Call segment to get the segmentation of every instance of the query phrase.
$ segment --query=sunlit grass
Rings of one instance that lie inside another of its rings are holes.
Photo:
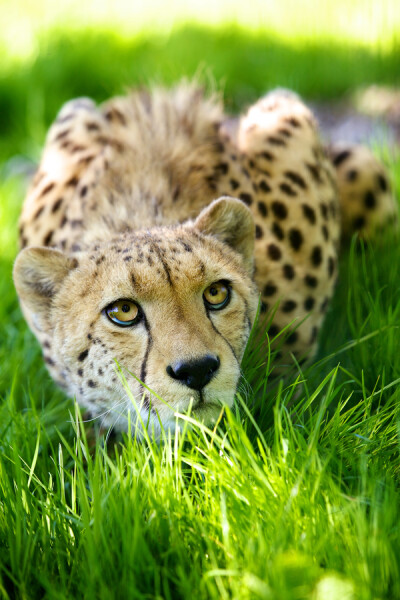
[[[342,42],[350,41],[377,48],[383,51],[390,49],[398,38],[400,27],[400,16],[396,0],[383,0],[379,3],[366,0],[354,0],[350,2],[327,0],[320,2],[316,0],[303,0],[300,5],[297,0],[250,0],[243,2],[228,0],[171,0],[166,7],[165,0],[151,0],[147,2],[120,0],[116,2],[67,0],[57,3],[47,0],[39,0],[35,3],[19,0],[12,2],[4,0],[0,4],[1,39],[9,58],[26,59],[41,50],[40,45],[44,35],[52,30],[69,30],[73,32],[81,28],[101,29],[114,32],[121,38],[128,39],[139,34],[161,34],[168,37],[175,28],[191,23],[215,27],[231,25],[238,26],[249,32],[272,34],[294,45],[302,40],[331,39]]]

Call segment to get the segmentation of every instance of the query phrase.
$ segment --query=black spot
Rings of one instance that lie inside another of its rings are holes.
[[[289,185],[287,183],[283,182],[279,186],[282,192],[289,196],[293,197],[297,196],[297,192]]]
[[[267,206],[264,202],[260,201],[257,204],[258,210],[260,214],[262,217],[266,217],[268,214],[268,210]]]
[[[180,239],[178,240],[183,247],[186,252],[192,252],[192,249],[190,245],[186,242]]]
[[[266,140],[269,143],[276,146],[286,146],[286,141],[278,137],[272,136],[268,136]]]
[[[240,185],[238,181],[234,179],[230,179],[230,185],[233,190],[237,189],[239,186]]]
[[[87,349],[83,351],[78,355],[78,361],[82,362],[88,355],[89,350]]]
[[[88,188],[86,185],[82,187],[80,191],[80,196],[82,197],[86,196],[88,189]]]
[[[244,175],[248,178],[250,178],[250,174],[248,170],[247,170],[244,166],[241,170]]]
[[[303,243],[303,237],[301,233],[298,229],[291,229],[289,232],[289,240],[290,244],[294,250],[298,251]]]
[[[252,200],[253,200],[251,195],[247,193],[243,192],[242,191],[239,195],[239,197],[243,202],[249,206],[252,204]]]
[[[268,308],[268,306],[265,302],[261,302],[260,305],[260,312],[262,313],[266,313]]]
[[[312,310],[315,304],[315,299],[312,297],[310,296],[306,298],[304,302],[304,306],[305,310],[310,311]]]
[[[294,330],[286,339],[286,343],[290,344],[294,344],[298,339],[298,333],[295,331]]]
[[[90,379],[89,381],[88,379],[88,386],[92,388],[98,387],[97,386],[97,385],[94,381]]]
[[[307,286],[311,288],[316,288],[318,284],[318,281],[316,277],[308,274],[304,277],[304,281]]]
[[[306,163],[306,166],[311,175],[315,182],[320,183],[322,183],[322,180],[320,172],[321,170],[319,166],[317,165]]]
[[[328,308],[330,300],[329,297],[326,297],[322,303],[321,306],[321,312],[326,312],[326,311]]]
[[[71,153],[75,153],[80,152],[86,149],[84,146],[80,145],[76,145],[71,148]]]
[[[110,108],[104,115],[104,116],[108,121],[117,120],[119,121],[121,125],[126,125],[126,120],[124,116],[119,110],[115,108]]]
[[[350,182],[354,182],[357,178],[358,177],[358,173],[357,170],[353,169],[352,169],[348,171],[346,175],[346,179]]]
[[[271,191],[271,188],[265,180],[261,180],[261,181],[258,185],[259,189],[264,192],[267,193]]]
[[[88,155],[90,156],[86,156],[82,157],[78,160],[78,164],[88,164],[96,157],[93,155]],[[104,165],[106,169],[107,167],[107,162],[105,161]]]
[[[337,167],[341,164],[348,159],[351,154],[352,153],[348,150],[344,150],[336,155],[333,159],[333,164]]]
[[[386,179],[383,174],[378,174],[377,177],[378,184],[380,188],[383,192],[387,191],[388,187],[388,183]]]
[[[329,217],[328,212],[328,208],[326,204],[325,203],[321,203],[320,205],[320,209],[322,217],[326,220],[328,220]]]
[[[278,201],[274,201],[271,205],[272,210],[274,214],[278,219],[282,220],[286,218],[287,216],[287,207],[282,202]]]
[[[70,132],[70,129],[66,129],[58,134],[57,135],[55,138],[55,141],[58,141],[62,139],[67,136]]]
[[[54,360],[51,357],[45,356],[44,355],[44,359],[47,364],[51,366],[54,366],[55,364]]]
[[[275,160],[275,156],[271,153],[267,151],[263,151],[258,154],[260,157],[270,162],[272,162]]]
[[[318,329],[315,325],[312,329],[310,339],[310,344],[312,344],[316,341],[318,333]]]
[[[63,228],[66,224],[68,220],[66,216],[67,215],[64,215],[60,223],[60,227]]]
[[[225,162],[221,162],[223,163],[220,163],[215,166],[215,170],[224,175],[228,173],[229,167],[227,163]]]
[[[204,178],[207,182],[211,190],[215,191],[217,190],[217,186],[215,176],[208,176]]]
[[[54,213],[58,211],[63,201],[63,200],[62,196],[61,198],[57,199],[53,206],[51,210],[52,213]]]
[[[292,117],[288,118],[287,118],[284,120],[292,126],[292,127],[296,128],[300,128],[301,126],[300,122],[296,118]]]
[[[75,175],[66,182],[66,186],[75,187],[78,183],[78,178]]]
[[[280,225],[276,222],[273,222],[272,226],[272,230],[275,235],[279,240],[283,240],[284,236],[284,232]]]
[[[83,376],[83,369],[81,368],[79,368],[77,372],[77,373],[79,376]]]
[[[310,206],[306,204],[302,204],[302,208],[304,216],[310,223],[311,224],[315,224],[316,222],[316,214],[314,209]]]
[[[368,191],[365,193],[364,200],[364,204],[367,209],[372,209],[376,207],[376,198],[373,192],[372,191]]]
[[[54,232],[55,231],[51,231],[44,237],[43,241],[43,245],[45,246],[49,245],[52,239]]]
[[[329,233],[327,228],[326,225],[323,225],[321,229],[323,237],[326,242],[329,238]]]
[[[97,123],[93,122],[89,122],[85,124],[88,131],[96,131],[100,129],[99,125]]]
[[[292,265],[288,264],[284,264],[286,265],[283,265],[283,275],[286,279],[291,280],[295,277],[295,271]]]
[[[180,187],[178,184],[174,189],[173,191],[172,198],[174,202],[176,202],[180,194]]]
[[[255,229],[255,235],[256,239],[261,239],[263,236],[263,231],[260,225],[256,224]]]
[[[124,256],[124,261],[126,262],[130,262],[132,260],[132,256],[126,256],[125,258]]]
[[[272,243],[268,245],[267,250],[269,257],[273,260],[278,260],[281,258],[282,252],[281,254],[281,249],[275,244]]]
[[[281,308],[282,312],[286,313],[291,312],[297,307],[297,303],[295,301],[291,300],[287,300],[282,304]]]
[[[353,227],[355,231],[359,230],[364,227],[366,222],[364,216],[361,215],[353,219]]]
[[[308,189],[307,188],[307,185],[303,177],[298,173],[291,171],[285,171],[285,176],[304,190]]]
[[[329,277],[332,277],[335,267],[335,260],[334,258],[330,256],[328,259],[328,271]]]
[[[269,337],[275,338],[273,337],[275,337],[279,334],[280,330],[279,329],[276,325],[272,324],[269,328],[268,333]]]
[[[36,212],[33,217],[33,220],[35,220],[39,218],[39,217],[43,212],[45,207],[43,206],[39,208]]]
[[[312,251],[311,256],[311,261],[314,266],[317,267],[322,263],[322,248],[319,246],[315,246]]]
[[[268,297],[273,295],[277,292],[277,288],[275,284],[272,282],[268,282],[264,287],[263,291],[263,295]]]
[[[55,186],[55,183],[51,183],[46,186],[45,187],[41,192],[39,197],[41,197],[45,195],[51,191]]]
[[[283,135],[288,138],[293,136],[292,135],[291,133],[288,129],[282,128],[278,130],[278,134],[279,132],[282,136]]]
[[[98,375],[101,376],[103,375],[103,371],[101,367],[98,369]]]

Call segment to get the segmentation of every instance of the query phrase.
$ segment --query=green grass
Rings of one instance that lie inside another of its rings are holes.
[[[250,346],[243,364],[247,392],[213,432],[197,425],[186,429],[190,417],[181,416],[184,433],[157,446],[149,440],[140,443],[128,435],[118,445],[99,436],[93,449],[90,424],[82,424],[77,407],[52,384],[41,359],[39,347],[23,321],[11,281],[12,263],[17,251],[16,234],[18,216],[26,185],[25,171],[39,156],[46,129],[62,102],[75,95],[92,95],[99,101],[131,84],[172,81],[201,71],[203,79],[223,90],[233,111],[274,85],[292,86],[309,98],[336,98],[367,83],[399,84],[399,47],[395,19],[389,19],[394,4],[387,1],[375,20],[379,27],[351,32],[347,24],[329,37],[329,31],[335,28],[333,2],[320,17],[321,26],[304,29],[305,15],[290,21],[289,33],[275,30],[283,9],[272,11],[270,26],[265,18],[260,24],[252,1],[244,29],[235,22],[202,20],[200,24],[172,25],[172,16],[152,27],[148,11],[131,36],[127,23],[117,36],[112,22],[90,29],[67,18],[67,4],[61,11],[67,22],[61,32],[59,20],[43,28],[39,18],[41,1],[34,12],[26,6],[19,23],[13,12],[0,3],[0,14],[18,29],[32,19],[26,44],[10,46],[13,27],[3,30],[8,49],[0,66],[0,403],[0,598],[102,598],[201,598],[344,600],[400,599],[400,525],[399,388],[400,245],[395,237],[364,247],[354,244],[343,252],[338,286],[320,338],[320,352],[311,368],[277,384],[271,380],[266,360]],[[400,160],[379,148],[389,166],[397,193],[400,189]],[[345,12],[345,3],[334,3]]]

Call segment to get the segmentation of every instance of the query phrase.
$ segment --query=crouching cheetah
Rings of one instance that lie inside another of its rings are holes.
[[[65,104],[49,132],[40,166],[25,201],[20,222],[21,251],[15,263],[14,280],[25,317],[42,346],[47,367],[55,381],[95,415],[103,415],[105,424],[126,430],[129,415],[140,409],[142,420],[158,431],[160,422],[166,427],[175,427],[175,411],[185,411],[191,403],[194,416],[210,423],[219,415],[221,404],[231,405],[240,374],[240,363],[261,297],[261,311],[273,314],[269,335],[271,341],[283,327],[290,330],[278,360],[283,364],[294,356],[299,360],[314,353],[319,329],[332,294],[337,271],[337,255],[341,232],[370,234],[397,215],[386,172],[366,148],[342,147],[323,150],[312,113],[297,97],[276,91],[258,101],[239,121],[234,134],[229,128],[219,100],[205,97],[194,85],[182,84],[171,91],[136,92],[98,107],[86,97]],[[131,396],[116,373],[116,362],[122,367]]]

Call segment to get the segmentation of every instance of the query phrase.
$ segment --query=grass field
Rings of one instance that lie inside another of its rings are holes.
[[[53,385],[42,362],[39,347],[23,321],[11,281],[12,264],[17,251],[17,220],[31,166],[38,160],[46,129],[63,101],[77,95],[90,95],[100,101],[132,84],[167,83],[195,74],[224,92],[230,110],[237,110],[272,86],[290,86],[309,99],[333,99],[370,83],[400,85],[400,12],[395,1],[313,2],[268,2],[172,2],[167,10],[162,2],[128,4],[63,2],[59,5],[41,0],[36,3],[0,1],[0,178],[0,448],[0,598],[99,598],[166,599],[377,600],[400,598],[400,387],[399,325],[400,321],[400,246],[394,235],[370,247],[354,244],[343,253],[338,287],[320,339],[320,352],[313,366],[276,386],[268,382],[268,365],[249,349],[242,367],[252,389],[212,432],[201,426],[184,428],[190,417],[181,416],[184,433],[159,445],[125,436],[122,444],[104,446],[104,439],[98,440],[95,453],[86,438],[91,429],[81,423],[78,408]],[[388,165],[397,194],[400,190],[400,159],[386,147],[375,148]]]

